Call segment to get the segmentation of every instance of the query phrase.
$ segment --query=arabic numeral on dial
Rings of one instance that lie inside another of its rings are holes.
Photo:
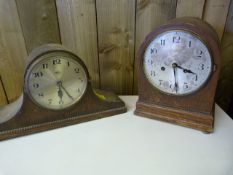
[[[64,103],[61,99],[59,102],[60,105],[64,104]]]
[[[36,72],[34,73],[33,74],[34,78],[38,78],[43,76],[43,73],[41,72]]]
[[[48,67],[48,65],[49,64],[46,63],[42,64],[42,68],[45,69],[49,68]]]
[[[52,99],[48,99],[48,104],[52,104]]]
[[[70,64],[69,61],[67,61],[67,65],[69,68]]]
[[[78,72],[79,74],[80,70],[79,68],[75,68],[74,70],[77,74]]]
[[[148,64],[152,65],[154,63],[152,59],[151,61],[149,58],[148,63]]]
[[[161,46],[165,46],[165,40],[161,40],[161,43],[160,41]]]
[[[180,36],[174,36],[173,39],[173,43],[180,43],[181,39]]]
[[[156,72],[155,71],[151,71],[151,74],[150,75],[155,77],[156,76]]]
[[[199,58],[201,58],[203,55],[203,51],[198,49],[195,49],[194,52],[195,56]]]
[[[198,69],[200,70],[204,70],[205,69],[205,65],[202,63],[200,63]]]
[[[159,80],[159,85],[161,86],[163,81],[164,80]]]
[[[39,93],[38,96],[40,97],[44,97],[44,94],[43,93]]]
[[[157,53],[157,49],[154,48],[150,50],[150,53],[153,54]]]
[[[34,83],[33,86],[35,88],[39,88],[39,84],[38,83]]]
[[[61,64],[61,60],[59,59],[54,59],[53,61],[53,65]]]
[[[192,42],[190,40],[189,43],[189,47],[191,47]]]

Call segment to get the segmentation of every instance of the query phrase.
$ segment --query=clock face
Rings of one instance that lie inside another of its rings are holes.
[[[175,95],[184,95],[192,93],[196,91],[202,87],[208,79],[212,71],[212,60],[211,55],[206,45],[197,36],[192,33],[184,31],[180,31],[169,31],[162,33],[154,38],[150,44],[147,47],[144,54],[143,62],[143,66],[144,72],[149,82],[156,88],[165,93]]]
[[[31,64],[29,69],[26,75],[26,87],[30,97],[36,103],[41,106],[45,108],[57,110],[62,109],[69,107],[79,101],[84,93],[86,89],[87,85],[87,78],[86,73],[84,69],[74,56],[68,53],[64,52],[60,52],[56,51],[58,52],[53,52],[43,55],[36,60]]]

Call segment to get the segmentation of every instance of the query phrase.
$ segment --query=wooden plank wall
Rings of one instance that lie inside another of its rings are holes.
[[[32,49],[41,44],[50,42],[61,43],[81,57],[86,64],[90,73],[94,87],[111,90],[119,94],[137,94],[137,78],[134,62],[136,54],[141,43],[144,39],[146,35],[156,27],[170,19],[177,17],[188,16],[199,17],[213,25],[222,41],[223,61],[223,68],[218,91],[218,102],[227,110],[228,98],[226,96],[233,93],[226,93],[224,89],[232,87],[233,81],[230,77],[228,69],[232,70],[233,66],[227,66],[232,63],[233,53],[232,45],[233,39],[232,15],[233,13],[232,0],[117,0],[42,0],[38,1],[24,0],[0,0],[0,75],[1,79],[0,88],[0,106],[13,101],[20,95],[22,88],[22,83],[23,71],[26,60],[26,56]],[[224,99],[222,94],[225,94]]]

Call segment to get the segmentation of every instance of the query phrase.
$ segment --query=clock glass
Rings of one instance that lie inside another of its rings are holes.
[[[41,106],[45,108],[57,110],[62,109],[69,107],[79,101],[85,92],[87,85],[87,76],[85,71],[83,67],[75,57],[75,56],[65,52],[56,51],[42,55],[31,64],[29,69],[27,72],[25,80],[26,80],[26,87],[29,95],[34,102]]]
[[[208,79],[212,71],[212,62],[211,53],[206,45],[199,37],[192,33],[187,31],[177,30],[172,31],[167,31],[160,34],[155,37],[150,43],[147,47],[144,53],[143,66],[144,72],[149,82],[156,88],[165,93],[173,95],[184,95],[192,93],[196,91],[202,87]]]

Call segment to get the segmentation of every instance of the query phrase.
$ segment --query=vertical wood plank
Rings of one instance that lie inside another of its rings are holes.
[[[177,0],[177,6],[176,13],[176,17],[180,17],[189,16],[195,17],[202,18],[203,10],[205,2],[205,0]]]
[[[0,107],[6,105],[7,103],[7,99],[4,89],[3,85],[4,86],[0,75]]]
[[[136,42],[135,53],[137,53],[140,45],[143,41],[146,36],[147,35],[156,27],[170,19],[175,18],[176,14],[176,0],[137,0],[136,22]],[[137,94],[137,73],[135,68],[134,79],[134,94]]]
[[[34,48],[42,44],[47,43],[60,43],[60,37],[58,24],[56,8],[55,1],[53,0],[38,0],[34,1],[30,0],[16,0],[16,2],[18,9],[20,19],[23,32],[26,44],[27,51],[29,52]]]
[[[212,25],[218,34],[218,35],[220,39],[221,40],[224,29],[225,24],[228,11],[230,0],[206,0],[204,12],[203,19]]]
[[[221,45],[222,53],[222,61],[221,72],[218,86],[217,95],[217,101],[220,106],[226,111],[228,110],[231,99],[233,95],[233,0],[231,0],[231,4],[229,10],[224,32]]]
[[[0,3],[0,60],[0,75],[5,88],[7,96],[10,102],[14,100],[21,94],[22,90],[23,75],[25,63],[25,59],[27,54],[24,40],[19,20],[19,16],[18,16],[16,4],[14,0],[1,0]]]
[[[134,50],[134,39],[135,17],[135,0],[96,0],[97,16],[98,25],[99,57],[100,66],[101,86],[103,88],[112,90],[118,94],[132,94],[133,82],[133,72]]]
[[[92,80],[92,85],[95,87],[99,87],[99,64],[98,60],[97,41],[97,34],[96,17],[95,0],[56,0],[60,29],[62,44],[77,54],[85,63],[87,67]]]

